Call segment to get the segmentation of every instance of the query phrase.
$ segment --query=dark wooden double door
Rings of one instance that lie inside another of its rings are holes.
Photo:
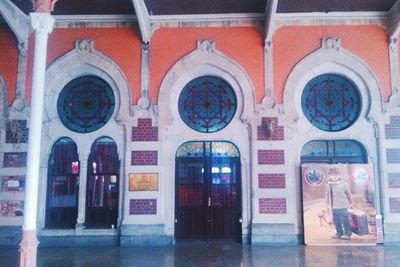
[[[210,157],[188,158],[176,158],[176,178],[175,223],[175,237],[178,239],[190,239],[203,240],[222,239],[241,240],[241,227],[242,229],[241,216],[242,212],[241,205],[240,158],[232,157]]]

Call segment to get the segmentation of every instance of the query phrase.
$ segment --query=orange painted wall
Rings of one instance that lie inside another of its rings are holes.
[[[239,63],[246,71],[253,83],[257,102],[260,102],[264,94],[264,68],[263,39],[261,31],[254,27],[211,28],[161,28],[154,32],[152,36],[151,46],[150,75],[150,95],[152,102],[156,103],[162,81],[169,69],[181,58],[196,49],[198,39],[214,39],[216,42],[216,48]]]
[[[15,98],[16,94],[16,86],[18,67],[18,52],[16,39],[14,37],[12,32],[6,29],[2,28],[0,31],[0,73],[3,77],[6,87],[8,91],[7,93],[8,97],[8,104],[11,104]]]
[[[131,102],[135,104],[140,95],[141,88],[140,90],[141,46],[140,35],[132,28],[81,28],[65,29],[62,28],[58,29],[54,29],[52,33],[50,34],[48,43],[47,64],[48,66],[58,58],[75,48],[75,40],[80,39],[94,39],[94,48],[110,58],[120,67],[127,78],[131,88]],[[30,95],[31,81],[29,81],[27,99],[30,100]]]
[[[341,38],[341,46],[355,54],[366,62],[375,74],[379,81],[384,99],[386,102],[391,92],[389,57],[387,34],[383,28],[375,26],[306,26],[292,27],[285,27],[278,29],[273,38],[274,52],[274,72],[275,94],[278,102],[282,102],[284,86],[287,79],[291,71],[300,60],[321,47],[321,38],[332,36]]]

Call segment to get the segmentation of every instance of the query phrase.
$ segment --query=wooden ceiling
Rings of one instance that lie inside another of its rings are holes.
[[[394,4],[397,0],[279,0],[278,3],[278,7],[277,12],[280,13],[305,12],[342,12],[351,11],[355,12],[360,11],[388,11]]]
[[[244,13],[264,13],[267,0],[144,0],[150,15],[211,14]],[[277,13],[310,12],[325,12],[384,11],[388,11],[394,4],[397,0],[278,0]],[[54,15],[90,15],[97,14],[101,15],[110,14],[135,14],[134,10],[132,0],[60,0],[56,3]],[[32,11],[32,5],[31,0],[10,0],[15,4],[23,11],[27,14]]]

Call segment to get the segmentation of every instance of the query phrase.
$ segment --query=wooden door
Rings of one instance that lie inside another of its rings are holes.
[[[203,240],[216,239],[241,239],[241,198],[240,175],[240,158],[218,157],[199,157],[197,158],[177,158],[176,165],[176,185],[175,226],[175,237],[178,239],[199,239]]]
[[[241,238],[241,206],[240,169],[239,158],[220,157],[210,158],[211,164],[211,173],[210,178],[208,181],[208,223],[208,229],[207,233],[209,239],[230,238],[234,239]]]

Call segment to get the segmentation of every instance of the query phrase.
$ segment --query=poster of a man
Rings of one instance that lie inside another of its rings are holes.
[[[302,164],[302,173],[303,207],[304,231],[305,243],[309,245],[328,245],[375,244],[376,240],[375,205],[374,204],[374,188],[373,169],[371,165],[367,164]]]

